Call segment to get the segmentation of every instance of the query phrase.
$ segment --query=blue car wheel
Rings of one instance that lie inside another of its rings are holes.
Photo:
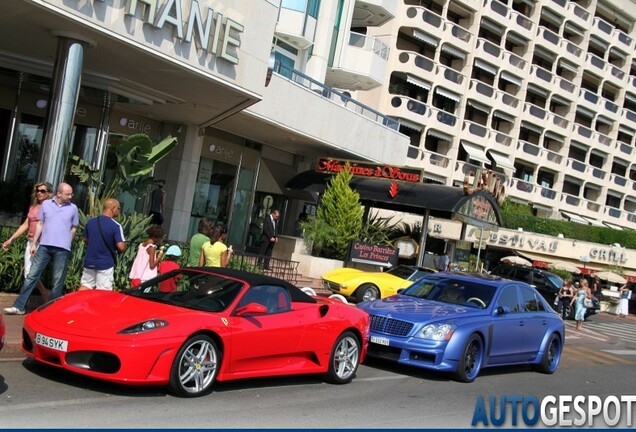
[[[472,382],[479,374],[484,357],[484,344],[480,336],[476,334],[472,334],[466,342],[461,356],[456,374],[455,373],[457,379],[462,382]]]
[[[541,362],[536,369],[540,372],[548,374],[554,373],[557,369],[560,362],[561,355],[563,347],[561,341],[559,337],[555,332],[550,337],[546,346],[546,349]]]

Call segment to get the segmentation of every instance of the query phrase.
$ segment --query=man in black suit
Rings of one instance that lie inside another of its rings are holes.
[[[264,262],[264,269],[269,270],[269,257],[271,256],[273,248],[277,240],[278,229],[277,224],[280,215],[278,210],[273,210],[270,215],[266,216],[263,223],[263,229],[261,237],[260,251],[260,255],[267,257]]]

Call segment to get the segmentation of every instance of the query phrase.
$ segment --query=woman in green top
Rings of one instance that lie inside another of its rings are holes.
[[[226,233],[226,231],[218,227],[213,230],[210,241],[205,243],[202,247],[199,262],[199,266],[226,267],[230,259],[232,251],[232,247],[228,247],[224,244]]]
[[[201,249],[204,244],[210,241],[210,236],[213,229],[213,225],[212,221],[204,217],[199,221],[198,228],[198,233],[193,236],[190,241],[190,246],[188,262],[188,266],[198,266],[201,253]]]

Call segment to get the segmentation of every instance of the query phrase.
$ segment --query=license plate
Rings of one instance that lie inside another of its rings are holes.
[[[68,341],[58,339],[50,337],[37,333],[36,332],[36,336],[35,340],[36,344],[52,349],[63,352],[67,352],[68,348]]]
[[[370,337],[370,342],[386,346],[389,346],[389,340],[388,338],[373,336]]]

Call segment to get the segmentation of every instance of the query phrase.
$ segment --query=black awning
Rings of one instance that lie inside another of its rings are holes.
[[[390,193],[390,189],[393,182],[389,180],[354,176],[350,182],[350,187],[359,193],[361,202],[378,208],[417,214],[423,214],[425,209],[429,209],[432,216],[450,218],[454,213],[459,212],[468,200],[475,197],[480,197],[491,205],[495,213],[497,226],[501,224],[501,217],[496,199],[489,193],[485,191],[477,191],[470,195],[466,195],[463,188],[437,184],[398,182],[397,194],[393,198]],[[307,191],[323,193],[332,175],[309,170],[298,174],[290,179],[284,186],[288,189],[302,189]],[[479,226],[480,220],[463,220],[471,224]]]

